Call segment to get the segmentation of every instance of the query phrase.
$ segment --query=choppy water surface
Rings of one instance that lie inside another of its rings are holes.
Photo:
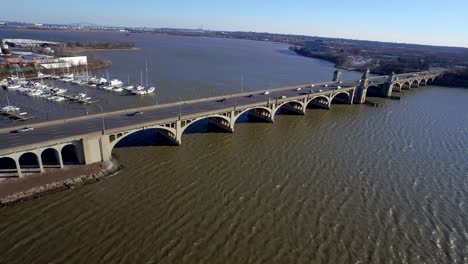
[[[129,136],[114,153],[125,168],[120,174],[91,185],[51,195],[13,207],[0,209],[0,263],[468,263],[468,91],[463,89],[426,87],[400,93],[402,101],[372,99],[380,104],[377,109],[361,105],[334,105],[332,110],[309,109],[305,116],[279,115],[274,124],[251,123],[245,118],[237,124],[235,133],[206,133],[207,127],[204,122],[197,123],[183,137],[183,146],[177,147],[167,146],[150,131]]]

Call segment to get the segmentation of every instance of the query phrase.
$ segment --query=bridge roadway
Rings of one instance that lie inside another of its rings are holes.
[[[1,150],[8,149],[14,149],[22,146],[33,145],[43,142],[58,140],[96,133],[102,133],[103,123],[104,127],[107,132],[133,126],[137,127],[144,124],[155,124],[179,119],[179,113],[182,117],[191,116],[202,116],[209,113],[226,111],[242,106],[266,104],[277,100],[281,100],[280,96],[286,96],[288,101],[296,97],[327,95],[332,92],[343,91],[347,91],[356,87],[356,81],[351,81],[338,84],[343,88],[336,90],[337,83],[332,82],[314,84],[314,88],[304,88],[310,85],[302,85],[276,89],[271,89],[269,95],[264,95],[265,90],[259,91],[255,91],[206,99],[189,101],[156,106],[131,109],[123,111],[119,111],[67,120],[54,121],[47,123],[41,123],[30,126],[36,128],[32,131],[17,133],[11,132],[21,127],[0,129],[0,155],[5,153]],[[137,111],[144,111],[142,115],[131,116],[130,114]],[[312,94],[308,93],[311,89],[315,92]],[[219,101],[226,98],[225,102]],[[252,94],[254,97],[247,97]],[[323,86],[328,84],[328,88]],[[301,90],[297,90],[300,86]]]

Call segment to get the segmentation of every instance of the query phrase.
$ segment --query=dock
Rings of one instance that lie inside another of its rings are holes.
[[[12,120],[27,121],[28,119],[28,117],[26,117],[15,111],[10,111],[0,110],[0,114],[1,116],[5,116],[11,119]]]

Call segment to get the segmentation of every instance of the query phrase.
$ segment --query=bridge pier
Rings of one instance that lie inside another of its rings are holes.
[[[23,178],[24,176],[21,170],[21,167],[19,162],[19,158],[14,158],[14,160],[15,162],[18,175],[18,177]]]
[[[370,69],[367,69],[366,73],[362,76],[361,81],[359,86],[357,87],[355,96],[354,97],[354,103],[360,104],[364,104],[366,100],[367,92],[369,85],[369,79]]]
[[[93,138],[85,138],[81,140],[82,146],[81,157],[78,157],[83,164],[87,165],[99,162],[109,161],[111,158],[111,148],[110,143],[109,136],[105,135],[101,135],[101,136]]]

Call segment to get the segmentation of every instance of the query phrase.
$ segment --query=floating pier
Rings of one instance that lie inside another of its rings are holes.
[[[26,121],[28,120],[28,117],[26,117],[20,113],[19,113],[15,111],[10,111],[0,110],[0,115],[5,116],[13,120]]]

